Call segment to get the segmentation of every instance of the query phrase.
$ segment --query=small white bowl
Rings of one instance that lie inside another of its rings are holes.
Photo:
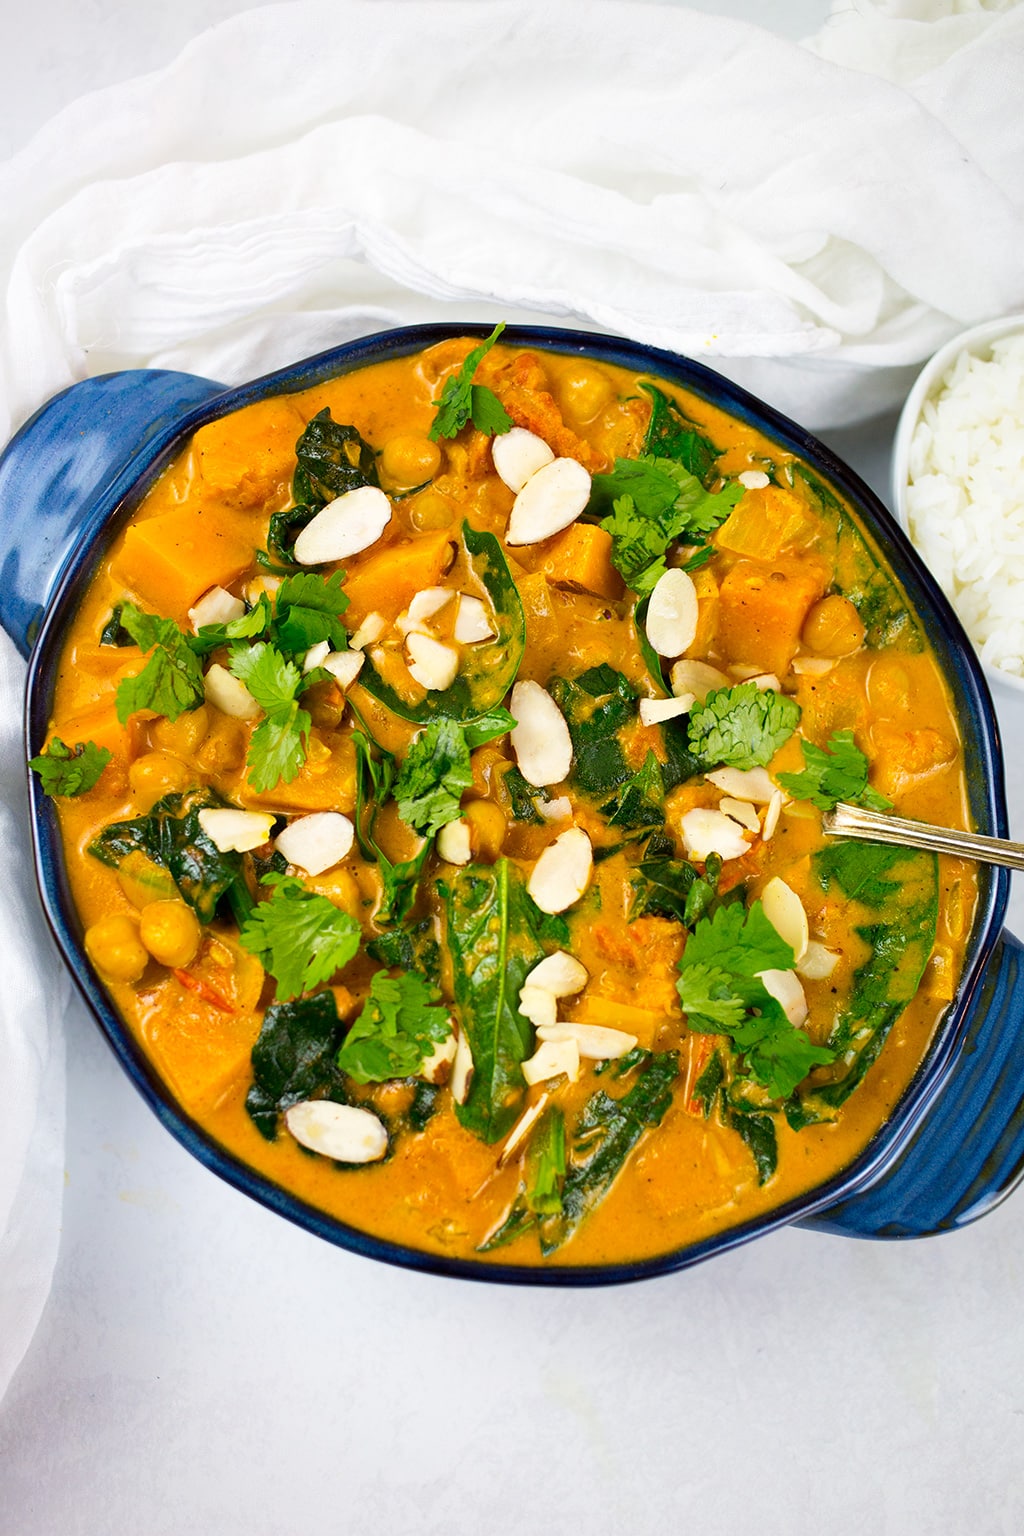
[[[918,548],[908,525],[906,495],[911,441],[926,401],[939,393],[943,379],[958,356],[965,351],[984,358],[990,357],[992,344],[1004,337],[1024,332],[1024,313],[982,323],[963,331],[939,349],[925,366],[915,382],[901,412],[894,441],[891,485],[893,510],[901,526]],[[1024,679],[984,663],[987,678],[1004,697],[1008,694],[1020,699],[1024,697]]]

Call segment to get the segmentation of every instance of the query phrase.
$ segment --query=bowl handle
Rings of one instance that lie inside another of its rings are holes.
[[[165,370],[129,370],[90,378],[71,386],[44,405],[17,433],[0,457],[0,621],[26,657],[31,648],[42,612],[72,550],[86,540],[131,483],[140,451],[152,450],[157,437],[171,438],[183,415],[225,390],[223,385],[189,374]]]
[[[868,1238],[922,1237],[964,1226],[988,1212],[1015,1188],[1024,1173],[1024,945],[1005,930],[992,955],[954,1071],[912,1138],[880,1178],[862,1191],[799,1224],[846,1235]]]

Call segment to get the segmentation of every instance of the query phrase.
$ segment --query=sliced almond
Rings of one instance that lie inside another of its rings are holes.
[[[568,797],[561,796],[547,801],[540,799],[535,801],[537,811],[544,821],[552,823],[567,819],[572,816],[572,805]]]
[[[392,507],[386,495],[377,487],[363,486],[344,493],[323,507],[301,531],[296,539],[293,551],[294,559],[301,565],[310,566],[343,560],[372,546],[381,536],[391,519]]]
[[[529,972],[525,983],[529,987],[542,988],[557,998],[574,995],[583,989],[589,979],[589,973],[580,961],[566,951],[556,951],[541,961]]]
[[[799,978],[793,970],[768,969],[757,974],[769,995],[779,1002],[791,1024],[797,1027],[801,1027],[808,1017],[808,1007],[804,990]]]
[[[703,808],[695,808],[684,815],[680,822],[680,830],[688,857],[702,862],[711,854],[716,854],[726,861],[740,857],[750,849],[750,842],[743,829],[735,820],[718,810]]]
[[[640,721],[645,725],[656,724],[688,713],[696,701],[693,693],[665,699],[641,698],[639,706]]]
[[[838,658],[828,657],[796,656],[791,664],[791,671],[798,676],[803,675],[812,676],[824,676],[836,666]]]
[[[363,654],[360,650],[331,651],[321,664],[335,680],[339,687],[344,691],[352,686],[359,674],[365,659]]]
[[[518,493],[514,502],[506,535],[508,545],[532,544],[549,537],[569,526],[585,508],[591,496],[591,478],[587,470],[575,459],[556,458],[533,474]]]
[[[413,678],[429,691],[442,691],[452,685],[457,674],[459,665],[459,652],[455,649],[419,632],[412,632],[407,636],[406,647],[409,657],[409,671]]]
[[[237,678],[219,663],[214,663],[207,670],[204,677],[204,691],[206,700],[226,715],[238,719],[253,719],[261,713],[260,707],[246,686]]]
[[[770,477],[764,471],[751,469],[741,472],[737,477],[738,482],[747,489],[763,489],[770,485]]]
[[[366,616],[362,622],[349,638],[349,649],[354,650],[362,650],[367,645],[376,643],[382,636],[388,628],[387,620],[379,612],[372,612]]]
[[[776,789],[765,813],[762,831],[762,839],[766,842],[771,839],[777,828],[780,815],[785,802],[785,798],[781,790]]]
[[[527,1107],[513,1127],[498,1155],[497,1160],[498,1167],[504,1166],[521,1144],[544,1110],[550,1095],[544,1092],[535,1102]]]
[[[572,744],[567,724],[557,705],[545,689],[532,680],[515,683],[510,702],[511,711],[517,723],[511,734],[511,744],[520,770],[526,780],[535,787],[544,787],[561,782],[568,775],[572,761]]]
[[[229,808],[208,808],[198,811],[198,820],[201,827],[220,852],[238,851],[247,852],[267,842],[276,817],[268,813],[245,811]]]
[[[429,1083],[440,1084],[448,1081],[457,1051],[457,1037],[454,1028],[445,1039],[435,1045],[433,1050],[423,1063],[416,1076]]]
[[[597,1025],[561,1022],[538,1030],[538,1038],[554,1043],[570,1040],[575,1041],[581,1057],[594,1060],[617,1059],[625,1055],[637,1045],[637,1036],[618,1029]]]
[[[544,988],[527,984],[519,990],[518,1011],[538,1028],[556,1023],[557,1014],[557,1001],[554,993]]]
[[[838,954],[828,949],[818,941],[810,940],[802,958],[797,965],[797,970],[802,977],[809,980],[826,980],[832,973],[840,958]]]
[[[291,1106],[284,1114],[286,1127],[295,1140],[308,1149],[335,1161],[352,1164],[365,1164],[380,1160],[386,1153],[388,1146],[387,1132],[379,1118],[367,1109],[323,1099],[307,1101]]]
[[[752,804],[748,801],[742,801],[725,795],[719,802],[719,809],[746,829],[756,834],[760,832],[760,822],[757,812]]]
[[[766,769],[761,766],[747,770],[728,768],[719,769],[705,775],[706,779],[727,795],[737,800],[748,801],[755,804],[768,804],[778,791]]]
[[[324,640],[311,647],[305,656],[302,666],[304,674],[323,666],[330,653],[330,645],[328,641]]]
[[[542,911],[552,914],[561,913],[579,900],[589,885],[593,868],[592,844],[584,829],[573,826],[562,833],[542,852],[529,878],[528,893]]]
[[[327,811],[314,813],[295,818],[275,840],[275,847],[288,862],[314,877],[334,867],[346,857],[351,850],[354,838],[354,825],[348,816],[338,812]]]
[[[461,593],[454,628],[454,639],[461,644],[474,644],[493,638],[496,633],[485,605],[481,600],[469,594]]]
[[[558,1041],[543,1040],[534,1055],[523,1062],[521,1070],[528,1085],[532,1086],[539,1082],[547,1081],[565,1075],[571,1083],[577,1081],[580,1073],[580,1049],[572,1038]]]
[[[759,691],[768,691],[781,692],[781,682],[777,675],[773,673],[761,672],[747,679],[753,683]]]
[[[729,680],[725,673],[705,662],[685,658],[676,662],[671,669],[670,677],[673,694],[678,698],[691,693],[699,704],[703,704],[709,692],[729,686]]]
[[[196,634],[204,626],[218,624],[226,624],[245,615],[245,603],[220,586],[214,586],[200,598],[194,606],[188,610],[188,618]]]
[[[793,949],[795,960],[798,964],[805,956],[809,943],[809,932],[807,915],[801,899],[789,885],[779,877],[772,877],[761,892],[761,900],[765,915],[781,938]]]
[[[452,1095],[456,1103],[464,1105],[469,1095],[474,1069],[474,1064],[470,1046],[464,1030],[459,1030],[451,1073],[450,1084]]]
[[[727,671],[730,677],[738,682],[748,681],[759,675],[763,669],[755,664],[745,663],[733,663],[728,665]]]
[[[669,569],[660,577],[651,594],[645,622],[647,639],[658,654],[667,657],[679,657],[693,642],[696,636],[699,610],[696,588],[690,575],[683,570]],[[674,687],[673,692],[680,696]]]
[[[408,634],[414,631],[428,633],[427,623],[434,618],[451,602],[455,595],[452,589],[441,587],[426,588],[415,594],[407,610],[396,619],[396,626],[402,634]]]
[[[523,428],[513,427],[507,432],[495,436],[492,441],[492,458],[496,472],[509,489],[518,494],[532,476],[554,460],[555,456],[551,448],[542,438]]]
[[[462,816],[440,828],[437,841],[437,851],[441,859],[448,863],[461,866],[469,863],[472,857],[471,838],[469,823]]]

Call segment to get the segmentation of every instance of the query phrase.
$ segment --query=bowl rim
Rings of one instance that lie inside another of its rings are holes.
[[[900,526],[917,551],[917,545],[910,531],[906,502],[911,442],[926,401],[938,391],[941,379],[961,353],[967,351],[976,356],[1005,337],[1024,333],[1024,311],[976,324],[958,333],[937,350],[921,369],[901,409],[893,442],[890,477],[890,489],[893,512]],[[981,659],[979,653],[979,662],[988,679],[1015,696],[1024,696],[1024,679],[1002,670]]]
[[[258,1172],[204,1130],[176,1099],[113,1006],[83,952],[80,923],[70,894],[56,814],[33,774],[28,773],[34,860],[44,913],[72,976],[124,1070],[167,1130],[202,1163],[241,1192],[305,1229],[351,1251],[397,1265],[456,1278],[527,1285],[588,1286],[632,1282],[682,1269],[826,1209],[876,1182],[905,1147],[954,1069],[990,955],[999,939],[1009,895],[1009,872],[997,869],[980,881],[978,909],[958,992],[895,1108],[856,1157],[831,1178],[777,1207],[699,1241],[648,1258],[604,1264],[525,1265],[431,1253],[367,1233],[308,1203]],[[998,725],[980,665],[948,603],[900,527],[861,478],[812,434],[704,364],[625,338],[553,327],[509,325],[502,336],[506,345],[531,346],[620,365],[673,383],[736,415],[805,460],[852,503],[916,609],[933,610],[940,623],[935,645],[941,668],[972,729],[971,746],[977,749],[978,812],[984,829],[1005,836],[1007,819]],[[26,758],[37,750],[45,736],[60,643],[88,581],[106,548],[160,473],[199,426],[258,400],[306,389],[368,364],[413,353],[446,339],[487,336],[490,325],[454,321],[390,329],[340,345],[216,395],[183,413],[173,425],[154,437],[100,498],[102,517],[94,533],[71,552],[52,590],[30,658],[25,711]]]

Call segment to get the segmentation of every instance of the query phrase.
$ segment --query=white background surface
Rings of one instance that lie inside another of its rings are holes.
[[[690,1273],[620,1290],[568,1292],[495,1288],[405,1274],[337,1251],[277,1219],[207,1174],[159,1126],[120,1072],[91,1022],[77,1012],[69,1041],[68,1175],[62,1252],[53,1295],[36,1339],[0,1412],[0,1536],[185,1536],[287,1536],[306,1531],[420,1533],[689,1532],[799,1536],[810,1532],[1017,1535],[1024,1529],[1024,1194],[963,1233],[920,1244],[862,1244],[791,1229]],[[82,90],[158,66],[203,26],[248,8],[234,0],[35,0],[0,0],[0,154],[15,150],[49,114]],[[827,9],[820,0],[734,1],[700,8],[757,19],[794,38],[816,28]],[[885,494],[892,421],[831,440]],[[1000,699],[1017,836],[1024,835],[1024,790],[1014,769],[1024,745],[1024,703]]]

